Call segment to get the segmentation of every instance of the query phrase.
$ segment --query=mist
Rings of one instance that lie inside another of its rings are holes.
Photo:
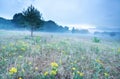
[[[90,0],[92,1],[87,0],[83,0],[79,1],[80,0],[68,1],[70,2],[62,0],[60,1],[50,0],[52,1],[47,0],[43,1],[37,0],[28,0],[24,1],[20,0],[11,0],[10,4],[7,0],[1,0],[0,3],[1,10],[0,13],[0,29],[5,30],[16,30],[23,31],[21,30],[28,31],[31,29],[29,27],[23,26],[19,24],[20,17],[19,14],[21,14],[28,6],[32,4],[37,10],[39,10],[42,15],[43,20],[43,24],[42,27],[35,30],[36,32],[40,32],[59,33],[64,33],[79,34],[83,34],[99,35],[104,36],[102,35],[115,36],[120,34],[120,21],[119,23],[120,18],[119,13],[120,15],[120,7],[119,9],[120,1],[118,0],[113,0],[115,1],[109,0],[96,0],[98,1]],[[14,18],[15,15],[18,15],[18,18]],[[55,3],[57,4],[52,4]],[[19,22],[16,22],[17,21]]]

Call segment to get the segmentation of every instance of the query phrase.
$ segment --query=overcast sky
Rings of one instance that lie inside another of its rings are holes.
[[[57,24],[65,26],[64,25],[74,26],[78,28],[80,27],[84,28],[97,27],[111,27],[109,28],[116,27],[120,27],[120,0],[0,0],[0,17],[8,18],[11,19],[15,13],[18,13],[23,11],[23,9],[25,9],[32,4],[34,6],[42,13],[44,20],[52,20],[56,22]]]

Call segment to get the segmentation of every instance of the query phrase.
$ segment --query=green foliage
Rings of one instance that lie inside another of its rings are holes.
[[[16,27],[21,26],[25,26],[24,23],[25,23],[25,19],[22,13],[18,13],[13,16],[13,20],[12,21],[18,26]]]
[[[37,25],[40,25],[40,22],[42,17],[40,13],[37,9],[33,8],[35,7],[31,5],[31,6],[28,7],[26,11],[23,11],[23,14],[28,25],[29,25],[34,28],[36,28]]]
[[[94,37],[93,40],[93,42],[98,43],[100,42],[100,39],[98,37]]]
[[[44,22],[40,19],[42,19],[42,15],[41,14],[38,10],[34,8],[35,7],[31,5],[31,6],[28,7],[27,10],[23,11],[23,15],[25,19],[26,24],[25,22],[25,24],[30,27],[31,31],[31,36],[33,36],[33,31],[38,28],[42,26],[40,25]]]

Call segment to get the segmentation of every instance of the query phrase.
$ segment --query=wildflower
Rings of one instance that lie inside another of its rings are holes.
[[[58,64],[56,62],[52,62],[51,65],[53,67],[58,67]]]
[[[22,72],[25,72],[24,68],[23,70],[22,68]]]
[[[33,63],[29,62],[28,64],[31,65]]]
[[[47,76],[48,74],[48,72],[46,72],[45,71],[44,76]]]
[[[77,71],[78,74],[80,74],[80,71]]]
[[[76,72],[82,77],[83,75],[84,77],[84,73],[83,73],[79,71]]]
[[[25,51],[25,48],[21,48],[22,51]]]
[[[77,61],[74,61],[74,63],[77,63]]]
[[[81,59],[84,59],[86,57],[82,56]]]
[[[79,73],[81,77],[84,76],[84,73],[81,72]]]
[[[11,74],[17,73],[17,69],[14,67],[12,67],[9,71],[10,75]]]
[[[22,58],[24,56],[19,55],[19,58]]]
[[[56,75],[58,73],[54,70],[52,70],[51,73],[51,75]]]
[[[109,74],[108,73],[104,73],[105,76],[109,76]]]
[[[8,45],[12,46],[15,44],[11,43]]]
[[[75,66],[74,68],[73,66],[72,70],[76,70]]]
[[[20,76],[18,79],[22,79]]]
[[[2,49],[6,49],[5,45],[4,47],[3,45]]]
[[[35,67],[35,70],[38,70],[38,67]]]
[[[96,58],[96,62],[101,63],[99,64],[103,64],[101,60],[97,59]]]
[[[9,54],[10,57],[12,54]]]
[[[118,53],[120,53],[120,47],[118,50]]]
[[[3,60],[6,61],[8,60],[4,58]]]

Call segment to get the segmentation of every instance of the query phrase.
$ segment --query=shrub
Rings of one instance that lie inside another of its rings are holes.
[[[96,37],[94,37],[93,40],[93,42],[98,43],[100,42],[100,39]]]

